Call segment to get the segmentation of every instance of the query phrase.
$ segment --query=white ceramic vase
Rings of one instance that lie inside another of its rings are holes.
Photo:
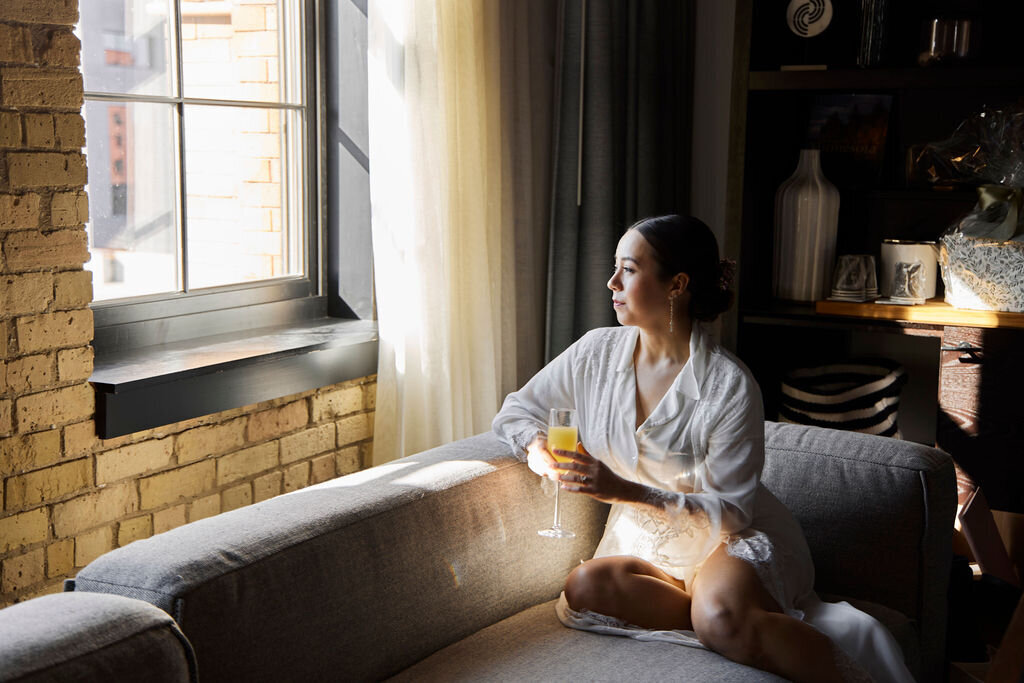
[[[819,149],[802,149],[796,171],[777,190],[775,202],[775,249],[773,267],[773,293],[776,298],[800,301],[813,301],[829,297],[831,289],[831,275],[835,260],[839,199],[838,189],[825,178],[821,171]]]

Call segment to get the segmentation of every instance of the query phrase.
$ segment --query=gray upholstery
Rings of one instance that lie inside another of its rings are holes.
[[[819,592],[867,600],[898,610],[912,620],[919,633],[919,661],[908,657],[908,664],[921,680],[942,679],[946,620],[946,596],[951,558],[952,527],[956,503],[955,477],[951,458],[941,451],[910,442],[850,432],[842,432],[766,422],[766,462],[763,481],[796,516],[809,542],[816,570],[816,587]]]
[[[304,680],[373,679],[395,674],[444,646],[519,611],[557,596],[568,570],[592,554],[602,530],[607,507],[579,497],[564,497],[566,520],[581,533],[573,542],[559,542],[537,536],[536,530],[550,524],[553,499],[545,496],[536,480],[493,435],[486,434],[169,531],[104,555],[79,572],[74,590],[114,592],[148,599],[172,613],[193,645],[205,680]]]
[[[764,674],[739,667],[707,651],[603,637],[561,628],[545,604],[556,597],[569,570],[592,553],[603,530],[607,507],[580,496],[566,496],[563,523],[580,534],[574,541],[543,539],[535,531],[551,523],[552,493],[492,435],[485,434],[179,528],[108,553],[84,568],[74,580],[74,590],[109,592],[145,598],[171,612],[193,645],[205,680],[366,680],[434,672],[441,678],[549,678],[528,660],[538,657],[528,632],[539,627],[566,645],[556,648],[572,665],[574,652],[594,652],[594,668],[584,678],[664,678],[677,669],[703,672],[697,679],[765,680]],[[952,467],[946,455],[911,444],[793,425],[768,425],[767,484],[798,514],[819,563],[818,580],[823,590],[895,607],[902,613],[885,617],[913,660],[927,654],[922,673],[934,670],[933,653],[940,653],[945,601],[927,604],[948,576],[949,531],[955,494]],[[871,562],[890,550],[899,557],[891,565]],[[859,556],[873,543],[870,557]]]
[[[700,681],[761,682],[786,680],[766,672],[735,664],[710,651],[661,642],[646,642],[567,629],[556,619],[553,600],[531,608],[493,625],[431,656],[389,680],[397,682],[432,681],[605,681],[612,683],[631,682]]]
[[[13,683],[75,682],[96,683],[115,681],[142,680],[154,683],[196,681],[195,663],[190,646],[171,618],[164,612],[147,603],[119,596],[88,593],[63,593],[43,596],[0,610],[0,680]]]

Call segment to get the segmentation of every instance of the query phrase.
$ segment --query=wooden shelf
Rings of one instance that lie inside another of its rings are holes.
[[[1012,66],[982,67],[965,67],[849,69],[817,70],[778,70],[750,71],[747,88],[752,91],[823,90],[855,90],[866,91],[932,88],[937,89],[948,89],[990,87],[1004,87],[1017,88],[1024,79],[1024,67]]]
[[[883,320],[912,323],[990,328],[1024,328],[1024,313],[1016,313],[962,309],[957,309],[940,299],[932,299],[921,305],[894,305],[874,303],[857,303],[823,300],[815,303],[815,312],[819,314],[852,317],[870,320]]]

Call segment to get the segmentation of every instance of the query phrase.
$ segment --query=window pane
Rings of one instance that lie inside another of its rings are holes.
[[[88,190],[91,218],[87,226],[92,257],[85,267],[94,272],[93,283],[96,301],[178,290],[178,229],[176,117],[173,105],[140,103],[87,101],[85,107],[87,134]]]
[[[301,273],[302,178],[301,159],[302,121],[298,112],[263,108],[191,105],[185,107],[187,272],[189,289],[246,282]]]
[[[80,19],[76,32],[82,42],[82,66],[85,90],[95,92],[172,96],[176,94],[174,85],[176,69],[174,50],[173,18],[174,13],[172,0],[90,0],[80,3]]]
[[[300,61],[295,51],[298,47],[298,4],[292,0],[244,0],[243,2],[185,1],[181,3],[184,96],[191,98],[301,103],[298,86],[301,80]]]

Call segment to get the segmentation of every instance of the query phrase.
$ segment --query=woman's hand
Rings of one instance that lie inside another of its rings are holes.
[[[548,449],[547,439],[545,434],[538,434],[527,447],[527,452],[528,456],[527,461],[528,467],[538,475],[552,479],[557,479],[558,472],[554,470],[555,461]]]
[[[569,462],[554,461],[553,466],[557,471],[558,480],[563,489],[584,494],[606,503],[623,502],[635,502],[637,485],[616,475],[611,469],[588,453],[582,443],[578,442],[576,452],[560,450],[555,451],[559,457],[570,458]]]

